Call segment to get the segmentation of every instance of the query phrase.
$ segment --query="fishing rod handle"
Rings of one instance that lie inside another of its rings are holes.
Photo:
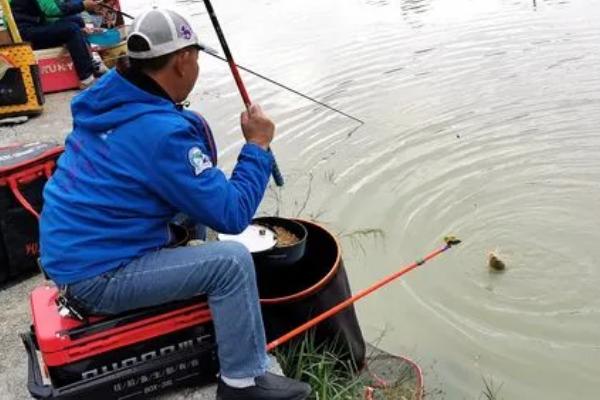
[[[250,111],[251,101],[235,65],[230,63],[231,69],[240,93],[245,105],[247,111]],[[280,187],[284,186],[284,179],[274,155],[270,147],[266,150],[271,154],[273,161],[272,172],[272,176],[276,186]]]
[[[284,179],[274,155],[274,154],[269,146],[266,150],[271,154],[273,160],[272,171],[272,176],[276,186],[280,187],[284,186]],[[239,83],[236,78],[236,82],[238,82],[238,87],[245,104],[246,109],[249,113],[250,109],[251,103],[250,99],[240,78]],[[233,72],[234,77],[240,75],[236,75],[237,70],[235,70],[234,74]]]
[[[274,155],[272,152],[270,146],[268,150],[271,154],[273,158],[272,175],[272,176],[276,186],[280,187],[284,186],[284,179]]]

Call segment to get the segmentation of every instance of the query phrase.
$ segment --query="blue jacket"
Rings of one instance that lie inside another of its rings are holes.
[[[273,160],[271,155],[257,145],[245,143],[229,180],[215,165],[216,155],[206,123],[195,113],[179,109],[172,102],[138,88],[113,70],[91,88],[81,93],[71,102],[75,128],[66,140],[65,151],[59,160],[57,170],[44,189],[44,205],[40,225],[41,260],[46,271],[57,284],[66,284],[96,276],[126,263],[135,258],[165,246],[170,242],[169,221],[179,212],[185,213],[195,221],[223,233],[239,233],[247,227],[258,207],[268,183]]]

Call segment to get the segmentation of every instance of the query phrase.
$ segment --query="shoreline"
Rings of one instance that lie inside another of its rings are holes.
[[[28,331],[30,322],[28,295],[36,287],[42,285],[46,282],[41,274],[24,276],[22,279],[10,282],[0,288],[0,302],[5,305],[0,312],[3,321],[0,325],[0,339],[4,346],[3,356],[0,362],[0,393],[12,400],[26,400],[32,398],[27,389],[27,359],[25,350],[18,334]],[[421,370],[409,360],[401,356],[395,356],[367,343],[367,361],[371,367],[362,372],[361,377],[366,379],[371,372],[379,378],[392,382],[396,379],[406,376],[406,370],[412,368],[418,383]],[[216,384],[206,386],[186,388],[162,394],[154,398],[158,400],[215,400]],[[281,373],[281,367],[272,355],[271,372]],[[415,386],[409,393],[417,393],[413,399],[420,400],[423,392]],[[382,397],[377,396],[377,392],[381,391],[381,395],[385,395],[386,390],[375,389],[375,399]]]

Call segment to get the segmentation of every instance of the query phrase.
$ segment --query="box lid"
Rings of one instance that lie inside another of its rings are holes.
[[[60,317],[56,303],[58,289],[54,286],[40,286],[33,290],[30,297],[30,305],[34,330],[38,345],[45,363],[49,366],[56,366],[63,365],[156,337],[168,334],[181,329],[212,321],[207,303],[198,303],[177,308],[129,323],[121,324],[125,317],[116,317],[117,323],[110,325],[110,318],[91,318],[87,325],[70,317]],[[83,329],[89,330],[89,334],[80,334]],[[107,328],[99,329],[103,324],[107,324]]]

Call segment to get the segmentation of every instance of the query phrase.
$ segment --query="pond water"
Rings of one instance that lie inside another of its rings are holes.
[[[292,1],[258,0],[218,0],[214,5],[237,62],[366,121],[358,130],[357,123],[249,74],[243,74],[251,97],[268,111],[279,127],[273,148],[288,181],[283,191],[270,190],[261,212],[318,219],[344,235],[344,255],[355,292],[439,246],[443,236],[452,232],[465,243],[356,305],[366,336],[389,351],[409,355],[423,366],[430,398],[479,399],[486,380],[499,389],[499,398],[536,400],[595,399],[600,397],[600,94],[600,1],[591,0],[314,0]],[[204,55],[200,60],[201,78],[191,98],[193,108],[204,113],[216,133],[223,168],[230,171],[242,141],[238,123],[242,104],[225,63]],[[172,7],[184,12],[207,44],[220,48],[201,1],[165,1],[121,0],[125,11],[135,14],[153,4]],[[486,255],[496,249],[508,266],[504,273],[489,273]]]

